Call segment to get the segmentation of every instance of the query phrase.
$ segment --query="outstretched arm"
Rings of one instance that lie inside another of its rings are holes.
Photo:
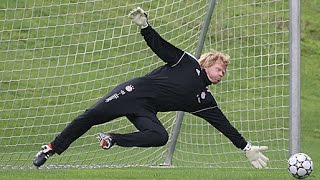
[[[195,113],[192,113],[195,115],[204,119],[208,122],[213,126],[227,137],[236,147],[240,149],[244,149],[247,144],[247,142],[242,136],[230,123],[220,109],[216,106],[216,107]]]
[[[267,167],[267,163],[269,159],[261,153],[269,148],[266,146],[255,146],[251,145],[251,143],[246,141],[238,131],[238,130],[233,127],[225,116],[222,112],[218,107],[214,107],[214,108],[198,112],[193,114],[206,120],[207,121],[226,136],[227,138],[231,140],[234,145],[238,148],[242,149],[248,159],[254,167],[260,169],[266,167]]]
[[[141,33],[145,40],[147,44],[153,51],[159,57],[165,62],[173,66],[179,62],[184,54],[184,51],[176,47],[165,40],[148,24],[147,14],[139,7],[134,9],[129,13],[129,17],[131,18],[134,23],[141,27]]]

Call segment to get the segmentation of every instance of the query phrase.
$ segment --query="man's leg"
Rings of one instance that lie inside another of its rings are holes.
[[[64,129],[51,143],[53,149],[55,153],[60,154],[64,152],[70,145],[73,142],[80,137],[85,133],[92,127],[95,125],[104,123],[113,120],[109,117],[105,116],[103,116],[96,114],[95,109],[89,109],[84,112],[84,113],[80,115],[67,125]]]
[[[104,102],[106,97],[104,97],[94,105],[76,118],[72,122],[66,126],[63,130],[50,144],[42,146],[40,151],[36,155],[34,159],[33,163],[37,168],[44,164],[49,157],[56,153],[59,154],[63,153],[70,145],[73,142],[89,130],[92,126],[103,123],[108,122],[122,115],[122,108],[119,108],[121,104],[119,103],[116,105],[112,105]]]
[[[120,146],[127,147],[155,147],[162,146],[166,144],[168,140],[168,134],[166,130],[156,116],[157,115],[139,116],[130,115],[126,117],[134,124],[134,126],[140,131],[131,133],[123,134],[110,133],[111,138],[113,139],[114,143]]]

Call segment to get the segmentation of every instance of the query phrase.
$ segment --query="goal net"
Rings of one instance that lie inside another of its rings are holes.
[[[226,115],[230,121],[248,141],[255,145],[266,145],[270,148],[266,154],[271,161],[268,166],[272,168],[285,168],[288,154],[289,94],[289,15],[289,11],[287,2],[280,0],[269,1],[259,0],[240,1],[234,0],[217,1],[212,18],[204,48],[202,52],[206,52],[212,49],[220,50],[227,53],[231,56],[231,62],[225,77],[219,85],[210,87],[221,109]],[[215,129],[207,125],[207,122],[188,114],[184,115],[173,158],[173,165],[212,167],[233,167],[242,168],[251,166],[243,156],[225,136]]]
[[[32,160],[42,145],[51,142],[63,129],[72,120],[118,84],[134,77],[142,76],[163,63],[146,45],[137,28],[127,17],[128,12],[135,7],[140,6],[148,12],[150,24],[169,42],[191,53],[195,52],[202,27],[208,10],[209,0],[191,0],[141,1],[65,0],[55,1],[33,0],[28,1],[20,0],[13,1],[7,0],[0,5],[0,145],[0,168],[32,168]],[[280,0],[230,0],[216,2],[203,52],[214,49],[228,53],[233,58],[226,77],[220,85],[210,87],[219,105],[231,122],[247,139],[256,145],[269,145],[269,150],[265,153],[271,159],[270,168],[278,168],[284,163],[288,153],[289,88],[288,49],[288,4]],[[120,118],[108,123],[94,127],[76,141],[61,156],[54,156],[42,167],[47,168],[73,168],[147,166],[155,166],[161,164],[168,155],[166,146],[155,148],[124,148],[116,146],[107,151],[101,149],[95,136],[100,131],[125,132],[137,131],[126,118]],[[236,148],[220,133],[203,120],[187,114],[183,118],[172,161],[174,166],[185,167],[250,167],[249,163],[240,150]],[[171,135],[175,125],[176,112],[158,113],[160,119]]]

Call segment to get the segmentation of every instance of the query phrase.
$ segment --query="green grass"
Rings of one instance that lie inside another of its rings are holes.
[[[204,179],[202,180],[208,179],[235,180],[244,179],[248,180],[265,179],[269,180],[276,179],[288,180],[293,179],[288,173],[284,173],[283,170],[268,170],[236,169],[213,169],[207,168],[197,169],[185,168],[163,168],[165,169],[157,168],[122,168],[118,169],[116,168],[114,169],[62,169],[38,170],[34,169],[30,170],[19,170],[17,175],[17,170],[12,170],[0,171],[2,175],[1,179],[5,180],[9,180],[13,179],[17,180],[22,179],[139,179],[143,180],[174,179]],[[311,176],[307,179],[318,179],[314,176]]]
[[[302,134],[301,138],[302,142],[301,146],[302,152],[305,152],[310,155],[313,159],[315,167],[314,173],[319,180],[320,176],[320,172],[319,170],[320,164],[320,154],[318,153],[320,142],[320,130],[319,115],[320,99],[320,95],[317,89],[320,89],[320,77],[319,72],[320,64],[318,60],[320,53],[318,50],[320,47],[320,37],[319,35],[320,19],[314,18],[313,13],[319,12],[320,4],[316,1],[308,1],[302,2],[301,0],[301,33],[301,101],[301,118]]]
[[[123,15],[128,11],[124,9],[115,10],[105,14],[92,14],[92,19],[83,18],[81,14],[76,14],[67,18],[66,13],[73,13],[79,10],[65,6],[59,10],[47,6],[43,9],[37,8],[30,10],[0,11],[0,18],[12,19],[14,14],[18,17],[38,17],[51,15],[51,18],[42,18],[38,21],[26,20],[6,21],[0,21],[0,27],[4,30],[16,29],[16,34],[5,31],[1,34],[0,59],[0,93],[1,126],[0,137],[9,137],[16,134],[27,136],[14,139],[1,139],[0,153],[2,160],[0,164],[9,162],[13,165],[28,165],[14,160],[20,158],[30,163],[33,156],[39,145],[53,138],[66,124],[71,119],[118,83],[133,77],[139,76],[159,65],[157,58],[151,58],[152,52],[135,52],[128,58],[115,58],[125,52],[133,52],[146,48],[144,43],[135,43],[141,40],[140,36],[135,37],[132,33],[137,29],[123,28],[123,31],[113,31],[107,27],[121,26],[131,23],[127,20],[123,21]],[[214,168],[118,168],[84,169],[28,169],[0,170],[0,179],[159,179],[293,179],[285,169],[276,169],[256,170],[248,168],[248,162],[234,164],[244,169]],[[311,156],[314,162],[315,169],[310,178],[315,180],[320,179],[319,169],[320,165],[320,126],[319,119],[320,96],[319,92],[320,86],[320,64],[318,59],[320,55],[320,19],[315,18],[315,14],[319,14],[320,4],[315,0],[301,1],[302,18],[301,27],[301,85],[302,151]],[[282,77],[262,78],[255,81],[241,81],[245,78],[264,76],[276,73],[279,69],[272,67],[267,70],[263,68],[267,62],[263,61],[255,62],[253,58],[248,58],[248,61],[233,61],[232,67],[243,67],[233,70],[229,76],[234,82],[218,86],[216,91],[237,87],[241,89],[254,85],[261,89],[259,94],[255,90],[239,91],[222,96],[219,100],[231,99],[236,103],[231,107],[225,107],[228,112],[233,108],[242,110],[242,113],[228,113],[230,117],[238,128],[243,126],[243,132],[250,128],[262,128],[260,123],[254,124],[238,123],[237,119],[245,119],[252,120],[256,118],[270,119],[270,127],[276,127],[278,119],[274,118],[283,115],[275,108],[267,108],[269,114],[264,113],[264,107],[268,107],[268,103],[277,105],[283,97],[274,98],[267,102],[259,96],[276,96],[280,93],[278,88],[271,87],[265,88],[271,82],[280,83]],[[253,44],[254,32],[267,32],[280,26],[276,25],[260,26],[261,30],[248,28],[236,29],[220,36],[210,34],[205,44],[210,46],[211,41],[215,42],[215,49],[231,49],[229,53],[233,58],[248,56],[252,57],[256,55],[261,51],[265,54],[268,50],[267,46],[278,36],[270,34],[269,39],[267,33],[257,40],[255,47],[239,50],[243,46]],[[174,17],[164,16],[158,20],[153,19],[154,25],[169,24],[167,29],[161,28],[157,29],[174,44],[189,51],[194,50],[196,37],[189,38],[189,42],[181,42],[184,38],[179,34],[185,34],[185,39],[197,32],[201,19],[187,25],[177,32],[173,30],[179,27],[179,23],[171,22],[173,18],[187,15],[193,11],[188,8],[185,12],[175,12]],[[95,142],[93,136],[89,135],[81,139],[66,152],[64,157],[51,159],[50,162],[60,163],[73,162],[96,162],[107,163],[112,160],[105,157],[101,151],[97,151],[96,146],[85,146],[87,150],[95,153],[87,154],[77,151],[75,147],[82,147],[83,142]],[[139,149],[130,151],[133,159],[137,156],[144,156],[147,160],[155,151],[160,163],[163,157],[158,157],[161,149],[156,149],[143,150]],[[0,0],[0,10],[7,6],[14,7],[29,7],[33,5],[30,1]],[[241,162],[246,159],[238,153],[223,154],[222,159],[235,159]],[[204,156],[196,160],[204,163],[219,160],[219,155]],[[65,25],[67,21],[88,23],[95,19],[101,19],[101,22],[93,22],[89,26]],[[204,144],[201,150],[205,152],[212,151],[214,147],[207,147],[205,143],[209,138],[196,139],[191,140]],[[252,5],[245,11],[250,12],[256,10],[264,11],[270,8],[260,4],[256,6]],[[95,8],[112,5],[98,3],[94,7],[92,3],[84,8],[89,12]],[[192,132],[212,134],[212,130],[193,127]],[[216,29],[230,26],[222,21],[210,25]],[[173,7],[150,13],[160,15],[167,11],[173,11],[180,6]],[[244,12],[239,8],[234,12],[225,11],[219,13],[225,16],[229,13],[233,13],[237,16]],[[278,19],[277,15],[270,14],[256,19],[247,19],[246,21],[258,20],[262,18]],[[226,36],[231,37],[244,37],[241,39],[235,39],[226,45],[223,40]],[[244,133],[246,137],[259,140],[259,133]],[[215,147],[220,152],[230,149],[230,145]],[[9,156],[5,156],[5,152],[25,151],[30,153],[19,153]],[[276,152],[268,152],[269,157],[274,161],[278,158]],[[272,131],[268,131],[263,135],[269,137],[279,137]],[[255,103],[255,111],[245,111],[251,103]],[[125,5],[125,1],[113,1],[114,6]],[[275,59],[281,59],[281,55],[276,54],[269,57],[271,61]],[[147,58],[145,62],[132,62],[132,59]],[[29,27],[47,27],[51,28],[39,28],[37,32],[31,31]],[[34,4],[48,5],[49,1],[39,1]],[[112,128],[122,130],[122,122]],[[100,30],[95,35],[88,27]],[[145,6],[157,7],[156,1]],[[118,72],[106,72],[106,69],[117,69]],[[270,49],[270,54],[282,44]],[[109,17],[114,19],[108,21],[102,17]],[[194,120],[188,120],[184,122],[192,124]],[[279,90],[289,91],[286,86]],[[20,144],[19,149],[11,144]],[[288,104],[288,99],[284,98],[284,104]],[[114,153],[119,149],[114,149],[108,153]],[[118,47],[109,49],[108,45]],[[5,53],[10,50],[17,53]],[[235,25],[241,23],[234,20]],[[130,38],[124,37],[130,33]],[[257,101],[251,102],[251,97]],[[248,99],[243,105],[243,99]],[[30,111],[20,111],[26,108]],[[50,127],[46,124],[56,124]],[[108,77],[116,74],[115,78]],[[120,159],[122,154],[115,157]],[[20,41],[7,41],[20,39]],[[142,56],[147,53],[149,57]],[[283,114],[288,114],[286,109]],[[75,156],[69,155],[76,152]],[[289,37],[283,37],[285,41]],[[219,141],[225,142],[225,138]],[[181,149],[191,148],[187,146]],[[244,77],[239,76],[240,72]]]

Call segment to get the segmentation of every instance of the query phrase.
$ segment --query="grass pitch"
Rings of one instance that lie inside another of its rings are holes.
[[[223,169],[225,168],[218,169],[194,168],[196,169],[184,168],[116,168],[112,168],[110,169],[46,169],[38,170],[34,169],[30,170],[12,170],[0,171],[2,175],[1,179],[15,180],[34,179],[96,179],[139,179],[143,180],[178,179],[186,179],[190,180],[199,179],[210,180],[208,179],[235,180],[257,180],[255,179],[264,180],[273,180],[277,179],[288,180],[293,179],[290,174],[282,170],[265,170],[243,169]],[[312,179],[316,180],[318,176],[314,175],[308,178],[311,180]]]
[[[261,180],[268,179],[294,179],[285,169],[277,170],[272,170],[268,169],[262,170],[246,169],[204,168],[106,168],[102,169],[46,169],[0,170],[0,179],[89,179],[232,179],[257,179]],[[302,32],[301,37],[301,85],[302,139],[302,151],[311,156],[314,162],[314,171],[309,179],[317,180],[320,179],[320,155],[319,151],[320,147],[320,126],[319,119],[320,95],[319,91],[320,87],[320,76],[319,72],[320,66],[319,60],[320,54],[320,20],[313,15],[319,13],[320,4],[314,0],[309,1],[301,1],[301,7],[302,15],[301,28]]]

